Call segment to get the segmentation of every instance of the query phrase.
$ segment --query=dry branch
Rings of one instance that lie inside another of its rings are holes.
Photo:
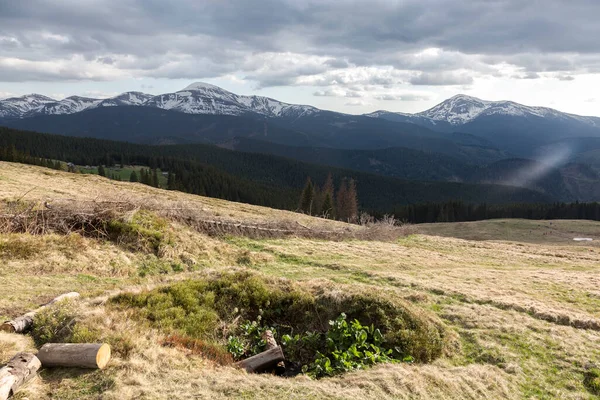
[[[15,319],[10,321],[5,321],[0,327],[1,331],[17,333],[22,333],[30,329],[33,325],[35,315],[42,310],[51,305],[62,300],[72,298],[76,298],[80,296],[80,294],[76,292],[68,292],[70,293],[63,294],[55,298],[49,302],[43,305],[37,309]]]
[[[46,343],[39,351],[37,356],[44,367],[71,367],[101,369],[105,367],[109,361],[111,356],[111,350],[109,344],[84,344],[62,343]]]
[[[0,369],[0,400],[5,400],[12,396],[18,389],[35,376],[38,370],[41,366],[41,362],[35,355],[28,353],[19,353],[13,357],[6,366]]]

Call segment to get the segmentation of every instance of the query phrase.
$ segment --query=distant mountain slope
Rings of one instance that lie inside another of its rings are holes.
[[[308,146],[341,148],[374,149],[400,146],[430,152],[436,152],[468,160],[473,163],[488,163],[507,157],[506,153],[481,144],[486,143],[472,136],[444,134],[411,124],[402,124],[366,117],[324,112],[293,118],[289,117],[273,118],[258,117],[254,115],[240,116],[202,114],[190,114],[150,107],[121,106],[93,108],[78,113],[61,115],[44,115],[20,119],[0,119],[0,125],[26,130],[83,137],[91,137],[151,144],[202,143],[222,143],[237,137],[249,137],[269,142],[295,146]]]
[[[400,147],[372,150],[347,150],[318,147],[294,147],[271,143],[253,139],[240,137],[220,145],[221,147],[238,151],[267,154],[271,154],[314,164],[326,165],[411,180],[444,181],[462,181],[472,173],[473,166],[462,162],[455,158],[435,153],[428,153],[416,150]]]
[[[440,202],[454,200],[461,200],[467,203],[551,202],[557,200],[538,191],[510,186],[439,182],[408,181],[345,169],[311,164],[270,155],[237,152],[206,145],[151,146],[94,139],[78,138],[19,131],[0,127],[0,149],[15,146],[19,151],[38,157],[61,159],[84,165],[102,163],[108,158],[118,162],[123,158],[144,164],[164,162],[166,166],[184,163],[195,170],[199,168],[234,185],[238,179],[240,187],[247,191],[254,185],[261,185],[257,190],[262,196],[252,196],[252,192],[245,193],[245,198],[256,198],[270,205],[292,209],[296,207],[302,187],[309,176],[319,185],[323,184],[328,174],[332,174],[337,185],[345,176],[356,180],[360,203],[365,210],[388,213],[398,205],[427,202]],[[269,198],[264,198],[265,190],[270,191]],[[210,177],[203,176],[204,180],[210,182]],[[228,193],[236,187],[228,186]],[[206,166],[217,170],[206,170]],[[195,182],[189,182],[192,188]]]
[[[396,121],[410,122],[432,129],[444,132],[458,131],[472,134],[487,139],[500,149],[521,155],[531,156],[534,148],[559,139],[575,137],[600,137],[600,117],[585,117],[558,111],[550,108],[525,106],[511,101],[487,101],[464,95],[457,95],[443,102],[428,110],[416,114],[392,113],[384,111],[379,111],[368,115],[373,117]]]
[[[586,165],[570,163],[566,165],[548,165],[537,161],[522,159],[505,159],[483,166],[464,163],[455,158],[434,153],[428,153],[405,148],[390,148],[378,150],[344,150],[328,148],[302,147],[293,147],[263,142],[246,138],[237,138],[221,146],[241,151],[272,154],[317,164],[329,165],[404,179],[415,180],[446,181],[497,184],[532,188],[547,194],[560,201],[593,201],[600,200],[600,176]]]
[[[12,99],[0,100],[0,118],[5,119],[35,118],[41,115],[69,115],[107,106],[134,106],[166,110],[195,115],[220,115],[268,119],[285,129],[298,131],[312,136],[312,146],[371,149],[400,146],[432,150],[419,145],[402,143],[408,136],[444,138],[459,144],[454,137],[445,137],[440,133],[460,133],[478,137],[487,143],[479,146],[497,148],[502,152],[528,157],[532,155],[532,149],[559,139],[575,137],[600,137],[600,118],[574,115],[547,108],[526,106],[510,101],[487,101],[464,95],[457,95],[425,111],[415,114],[398,113],[379,111],[362,116],[358,116],[317,109],[311,106],[291,104],[263,96],[245,96],[236,94],[213,85],[197,82],[181,90],[156,96],[137,92],[130,92],[108,99],[92,99],[73,96],[59,101],[38,95],[30,95]],[[470,154],[481,159],[469,162],[493,161],[500,158],[486,159],[487,155]],[[340,140],[340,131],[344,131],[344,138]]]

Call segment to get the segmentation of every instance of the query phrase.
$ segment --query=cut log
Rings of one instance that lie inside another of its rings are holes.
[[[40,360],[35,355],[28,353],[19,353],[13,357],[6,366],[0,369],[0,400],[5,400],[12,396],[23,385],[34,377],[41,366]]]
[[[241,361],[235,364],[237,366],[244,369],[248,372],[260,372],[274,366],[278,363],[284,360],[284,356],[281,347],[277,346],[277,347],[270,349],[251,357]]]
[[[111,350],[109,344],[84,344],[62,343],[47,343],[41,347],[37,355],[43,367],[70,367],[102,369],[106,366],[110,359],[111,355]]]
[[[0,326],[0,330],[8,332],[22,333],[30,329],[33,325],[33,321],[36,314],[45,308],[55,303],[65,299],[71,298],[75,298],[81,296],[76,292],[71,292],[59,296],[55,298],[51,301],[43,305],[37,309],[15,319],[11,321],[6,321]]]

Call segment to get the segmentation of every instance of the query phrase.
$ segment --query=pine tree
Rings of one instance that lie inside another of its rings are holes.
[[[152,186],[159,188],[159,181],[157,169],[156,168],[153,170],[152,179]]]
[[[167,184],[167,189],[170,190],[175,190],[175,178],[174,174],[170,171],[169,170]]]
[[[138,178],[136,173],[135,170],[133,170],[130,175],[129,181],[132,182],[138,182]]]
[[[321,207],[321,215],[325,217],[326,218],[333,218],[334,216],[333,204],[333,200],[331,196],[331,193],[327,192],[323,201],[323,203]]]
[[[337,193],[336,198],[336,215],[338,219],[344,221],[348,221],[350,215],[349,211],[348,202],[348,181],[346,177],[340,182],[340,186]]]
[[[98,168],[98,174],[101,176],[106,176],[106,172],[104,166],[102,165],[101,164]]]
[[[299,210],[310,215],[311,216],[315,193],[313,184],[309,176],[306,183],[302,193],[299,206]]]
[[[357,195],[356,186],[354,179],[350,179],[348,184],[347,201],[347,205],[348,221],[352,222],[356,222],[358,218],[358,199]]]

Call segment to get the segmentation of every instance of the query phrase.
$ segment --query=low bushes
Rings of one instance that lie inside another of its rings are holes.
[[[234,358],[243,358],[265,350],[261,335],[266,329],[271,329],[284,348],[287,359],[298,369],[304,366],[305,371],[312,371],[314,376],[326,376],[378,362],[404,359],[428,362],[442,355],[448,334],[443,324],[430,314],[399,299],[390,299],[371,293],[350,291],[314,290],[286,280],[269,279],[249,272],[236,272],[208,276],[204,279],[183,281],[169,286],[138,294],[120,294],[110,301],[117,308],[135,308],[140,318],[167,333],[219,344],[229,349]]]

